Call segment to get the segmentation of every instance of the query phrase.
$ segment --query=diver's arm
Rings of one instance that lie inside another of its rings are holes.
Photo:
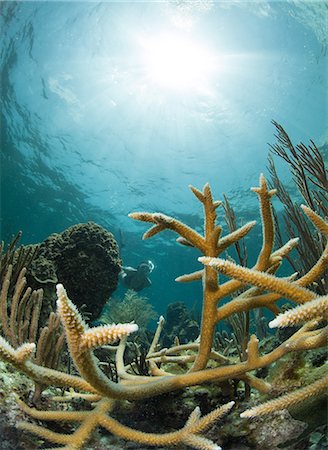
[[[137,269],[133,268],[134,267],[126,266],[128,267],[123,266],[121,269],[121,274],[124,275],[124,274],[126,275],[128,274],[137,272]]]

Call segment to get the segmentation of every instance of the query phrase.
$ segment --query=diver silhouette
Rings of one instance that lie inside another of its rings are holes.
[[[148,276],[154,269],[154,265],[151,260],[141,262],[136,268],[128,266],[129,267],[122,267],[121,275],[123,284],[126,288],[134,290],[136,293],[147,287],[151,286],[151,282]]]

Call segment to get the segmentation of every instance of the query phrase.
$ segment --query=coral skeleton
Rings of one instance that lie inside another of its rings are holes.
[[[191,413],[184,427],[177,431],[161,434],[147,433],[133,429],[121,424],[109,415],[116,400],[140,400],[179,390],[191,386],[234,379],[244,381],[259,392],[270,393],[271,385],[252,374],[254,370],[268,366],[288,353],[326,347],[328,327],[319,325],[318,317],[324,316],[327,304],[307,287],[320,277],[327,267],[328,253],[327,245],[315,265],[301,277],[279,278],[276,274],[283,260],[297,244],[297,239],[293,239],[274,251],[274,226],[271,208],[271,200],[276,191],[268,189],[265,178],[261,174],[259,187],[253,188],[259,199],[263,233],[262,246],[255,265],[249,269],[218,257],[230,246],[249,234],[256,222],[250,222],[224,236],[220,225],[216,224],[216,210],[222,202],[214,200],[210,186],[206,184],[202,191],[190,186],[191,190],[204,209],[204,234],[196,231],[177,219],[161,213],[133,212],[130,217],[148,223],[152,227],[143,235],[144,239],[152,237],[165,230],[170,230],[178,234],[178,243],[197,248],[203,256],[198,259],[204,265],[200,270],[177,277],[178,282],[201,282],[203,286],[203,298],[200,337],[196,342],[182,345],[178,342],[170,349],[158,349],[158,341],[165,321],[160,318],[155,335],[146,356],[150,369],[150,375],[136,375],[131,369],[131,364],[125,366],[124,355],[128,335],[138,330],[138,324],[130,323],[89,328],[61,284],[57,286],[57,311],[63,326],[69,351],[79,376],[44,367],[31,358],[35,347],[33,343],[23,344],[16,348],[4,339],[0,338],[0,358],[43,385],[70,388],[77,394],[68,393],[68,399],[78,395],[96,402],[94,409],[85,411],[39,411],[19,402],[23,410],[31,417],[40,420],[68,421],[80,423],[71,435],[57,433],[31,423],[21,423],[19,427],[53,443],[60,444],[66,449],[82,449],[98,426],[121,438],[155,446],[183,443],[198,449],[218,450],[220,446],[199,434],[232,409],[234,401],[221,406],[201,418],[198,407]],[[255,335],[250,336],[243,360],[238,362],[213,350],[214,333],[218,323],[238,312],[246,312],[263,306],[276,315],[281,312],[277,302],[282,296],[311,310],[311,303],[315,303],[315,313],[302,312],[302,319],[305,323],[290,337],[273,350],[265,354],[259,353],[259,341]],[[115,382],[105,375],[94,353],[96,348],[118,341],[113,350],[119,379]],[[326,234],[327,224],[319,215],[306,207],[303,211],[321,233]],[[172,363],[190,363],[185,372],[177,374],[158,365],[168,361]],[[232,279],[220,283],[218,272],[226,274]],[[322,393],[322,384],[318,383],[307,388]],[[7,291],[3,291],[3,304],[6,304]],[[308,394],[298,396],[296,401],[302,401]],[[270,407],[272,411],[281,408],[281,404]],[[232,294],[236,295],[227,302]]]

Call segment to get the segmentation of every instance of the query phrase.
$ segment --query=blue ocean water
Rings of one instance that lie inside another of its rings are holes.
[[[201,283],[181,284],[173,282],[177,276],[199,268],[195,250],[177,246],[173,233],[167,232],[143,242],[140,237],[148,227],[127,217],[131,211],[163,212],[179,218],[199,230],[202,226],[202,210],[187,185],[202,188],[205,182],[210,182],[215,196],[220,200],[225,192],[236,211],[239,224],[251,220],[260,220],[256,196],[248,188],[257,185],[260,172],[267,174],[268,143],[275,143],[272,119],[282,124],[295,142],[314,140],[319,147],[327,142],[327,26],[328,4],[324,1],[204,1],[127,2],[3,1],[1,6],[1,239],[7,241],[19,230],[23,231],[22,243],[35,243],[78,222],[95,221],[113,233],[121,245],[121,255],[125,265],[137,265],[141,260],[150,259],[155,263],[151,287],[144,291],[159,313],[164,313],[168,303],[183,300],[190,306],[201,298]],[[250,260],[254,259],[262,240],[259,225],[248,237]],[[276,161],[280,176],[291,185],[288,170],[280,161]],[[219,220],[223,221],[224,212],[218,209]]]

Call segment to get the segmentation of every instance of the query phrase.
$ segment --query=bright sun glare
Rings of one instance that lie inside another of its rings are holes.
[[[151,81],[169,89],[183,91],[200,90],[208,85],[210,78],[216,67],[215,55],[199,43],[191,39],[187,39],[183,37],[171,35],[163,35],[141,40],[143,52],[142,56],[147,78]]]

